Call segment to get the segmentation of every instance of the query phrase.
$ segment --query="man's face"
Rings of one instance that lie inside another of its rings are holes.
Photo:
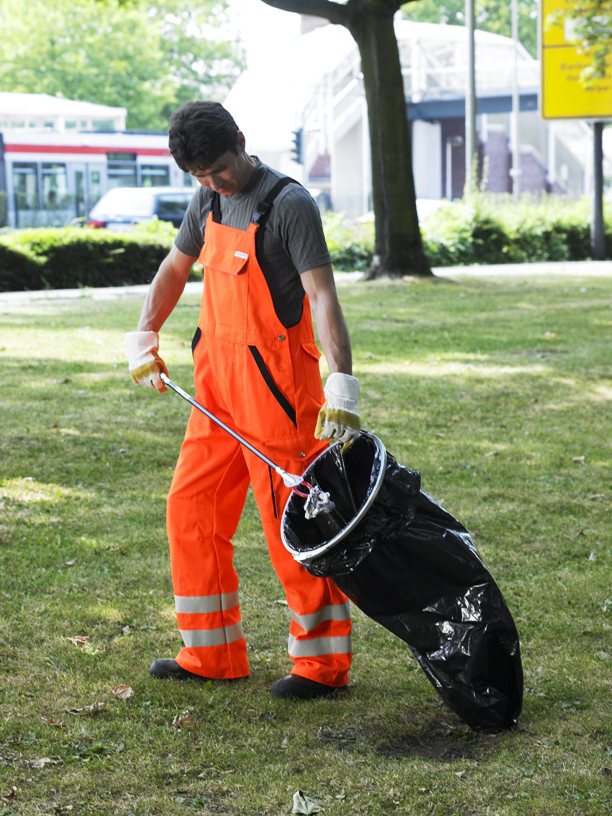
[[[205,169],[199,169],[191,173],[197,181],[207,188],[224,196],[230,196],[240,191],[244,185],[243,173],[243,164],[240,160],[239,155],[231,151],[226,151],[209,167]]]

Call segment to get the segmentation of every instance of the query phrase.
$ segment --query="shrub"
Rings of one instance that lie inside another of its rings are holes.
[[[542,261],[569,261],[590,259],[591,253],[590,224],[590,201],[569,202],[552,196],[544,199],[523,199],[518,204],[506,196],[477,195],[469,205],[461,201],[438,209],[422,227],[425,249],[432,266],[497,263],[524,263]],[[608,256],[612,247],[612,212],[608,211],[605,226]]]
[[[41,265],[29,254],[16,248],[11,248],[0,241],[0,291],[12,291],[35,290],[43,288],[43,281],[41,275]]]
[[[425,250],[432,266],[584,260],[590,258],[590,201],[569,202],[554,196],[543,199],[523,199],[517,204],[510,197],[479,194],[470,202],[450,203],[440,208],[421,225]],[[132,233],[121,233],[99,230],[71,228],[49,228],[18,230],[0,235],[0,291],[88,286],[97,287],[148,283],[172,245],[177,230],[166,222],[153,221],[136,227]],[[341,214],[327,213],[322,221],[334,267],[338,270],[367,270],[371,263],[374,250],[374,222],[369,220],[353,222]],[[607,254],[612,258],[612,208],[608,207],[605,221]],[[197,263],[191,271],[190,280],[202,280],[202,271]]]
[[[56,229],[50,228],[17,230],[2,237],[2,243],[18,252],[26,252],[38,262],[43,288],[68,288],[85,286],[100,287],[146,283],[150,281],[171,246],[171,239],[143,234],[123,234],[98,230],[71,228]]]
[[[372,221],[353,222],[341,214],[329,212],[323,216],[324,230],[333,265],[339,271],[366,271],[371,263],[373,255],[374,239],[374,225]]]

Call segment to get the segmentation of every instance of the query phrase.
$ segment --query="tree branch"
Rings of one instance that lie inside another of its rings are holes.
[[[282,10],[322,17],[328,19],[331,23],[347,25],[350,14],[349,9],[347,5],[338,3],[331,0],[262,0],[268,5]]]

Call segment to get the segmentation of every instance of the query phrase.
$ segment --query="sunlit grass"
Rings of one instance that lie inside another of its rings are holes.
[[[526,682],[524,714],[516,731],[492,737],[470,733],[439,701],[403,643],[355,609],[353,686],[345,697],[298,707],[270,698],[269,685],[289,668],[285,651],[288,611],[269,562],[252,496],[234,542],[252,673],[249,682],[228,685],[158,683],[148,677],[149,661],[178,650],[164,523],[165,501],[189,408],[173,394],[157,395],[132,387],[124,363],[123,333],[135,326],[142,298],[131,296],[99,302],[92,298],[0,305],[0,365],[2,372],[0,448],[0,814],[139,815],[280,816],[291,812],[292,793],[300,787],[331,816],[603,816],[609,808],[610,582],[610,313],[612,282],[603,277],[522,277],[386,281],[338,285],[353,339],[355,372],[362,382],[362,420],[400,461],[421,471],[423,486],[470,528],[515,617],[521,636]],[[190,341],[199,314],[196,296],[183,299],[162,334],[162,353],[175,380],[191,391]],[[128,684],[135,694],[123,701],[112,690]]]

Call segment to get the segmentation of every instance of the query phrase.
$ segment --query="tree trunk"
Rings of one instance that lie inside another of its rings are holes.
[[[432,275],[431,268],[424,253],[417,215],[410,137],[398,44],[393,23],[395,13],[402,3],[395,0],[349,0],[344,4],[327,0],[263,0],[269,5],[291,11],[322,16],[349,29],[359,48],[368,112],[371,151],[373,206],[375,222],[375,252],[373,261],[366,277],[417,275]]]
[[[371,150],[373,206],[375,221],[375,256],[366,277],[414,275],[431,275],[431,269],[424,253],[418,220],[412,165],[412,155],[399,50],[393,24],[393,13],[363,13],[351,19],[349,28],[359,47],[368,112]]]

